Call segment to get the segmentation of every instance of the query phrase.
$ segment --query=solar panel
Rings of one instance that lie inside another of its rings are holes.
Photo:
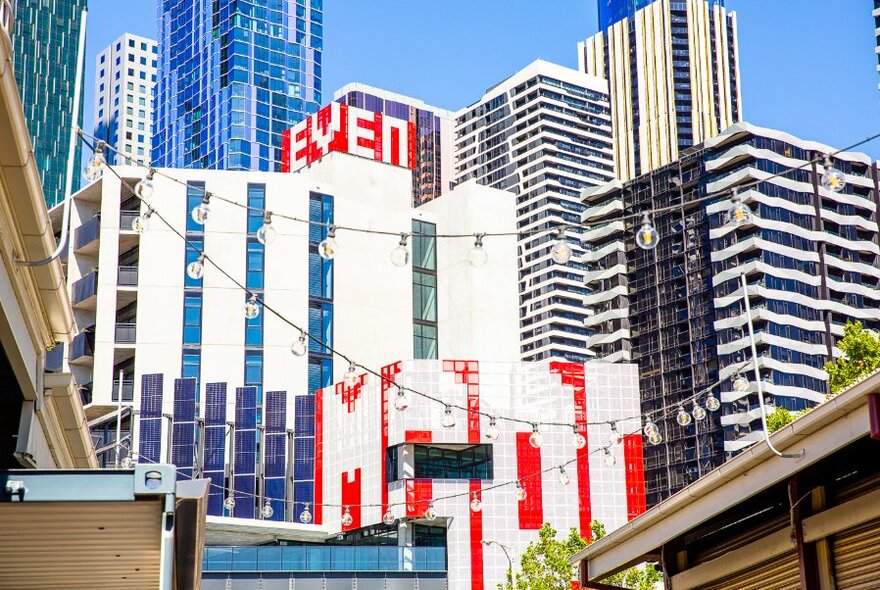
[[[172,462],[178,469],[179,477],[191,480],[193,472],[193,462],[195,443],[195,412],[197,392],[197,380],[192,378],[175,379],[174,388],[174,406],[172,430]]]
[[[294,399],[295,411],[294,415],[293,468],[293,493],[294,499],[297,503],[294,507],[294,514],[301,512],[304,502],[314,503],[314,477],[315,469],[314,464],[315,400],[314,395],[296,395]]]
[[[207,383],[206,387],[203,472],[205,478],[209,478],[214,485],[209,488],[208,503],[208,515],[223,516],[224,492],[222,488],[225,481],[226,423],[226,383]]]
[[[141,394],[141,405],[139,417],[140,436],[138,454],[146,462],[158,463],[161,459],[161,449],[163,374],[150,374],[142,375]]]
[[[256,407],[257,387],[236,387],[236,409],[234,445],[234,479],[235,505],[232,516],[243,518],[253,518],[255,514],[256,470],[256,445],[257,441],[256,420]]]
[[[265,414],[264,484],[265,488],[264,496],[270,499],[273,510],[272,520],[284,520],[285,479],[286,475],[285,463],[286,455],[286,391],[271,391],[266,393]]]

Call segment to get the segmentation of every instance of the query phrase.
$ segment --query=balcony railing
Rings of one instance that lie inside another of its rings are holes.
[[[80,250],[89,244],[99,239],[100,235],[100,215],[95,215],[76,229],[74,236],[74,250]]]
[[[264,546],[242,547],[205,547],[203,555],[203,572],[338,572],[401,571],[441,572],[446,571],[446,547],[419,547],[373,546],[365,547],[324,545],[320,546]]]
[[[134,384],[133,380],[122,380],[122,402],[129,402],[133,401]],[[118,380],[114,380],[112,390],[112,402],[119,402],[119,384]]]
[[[138,284],[138,266],[120,266],[118,270],[118,286],[125,286],[136,287]]]
[[[117,323],[115,327],[115,342],[118,344],[134,344],[136,341],[136,323]]]
[[[65,347],[64,343],[57,343],[51,350],[47,351],[44,363],[45,372],[60,372],[63,368],[63,360]]]
[[[6,34],[10,39],[12,35],[12,28],[14,20],[15,6],[14,0],[0,0],[0,26]]]
[[[97,295],[98,275],[97,271],[93,271],[72,284],[72,303],[75,305],[85,301]]]
[[[92,331],[78,333],[71,342],[69,357],[69,362],[73,362],[85,358],[90,358],[94,356],[94,352],[95,337]]]
[[[126,210],[122,210],[120,213],[120,218],[119,225],[120,231],[133,231],[132,226],[133,221],[140,215],[140,211]]]
[[[87,384],[83,385],[79,388],[81,399],[83,406],[86,406],[92,403],[93,393],[93,386],[92,382]]]

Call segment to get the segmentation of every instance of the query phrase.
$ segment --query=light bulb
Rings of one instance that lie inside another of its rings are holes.
[[[646,422],[643,430],[645,435],[649,436],[653,433],[659,433],[659,430],[656,424],[652,421],[648,420]]]
[[[520,502],[524,501],[527,497],[527,493],[525,489],[521,486],[520,482],[516,482],[515,486],[514,495],[515,499]]]
[[[742,197],[735,191],[732,198],[732,205],[728,211],[728,218],[731,224],[737,227],[752,221],[752,214],[751,210],[747,204],[743,202]]]
[[[654,431],[647,436],[648,440],[651,445],[656,446],[662,442],[662,437],[658,431]]]
[[[444,415],[441,420],[441,424],[444,428],[449,429],[453,428],[456,422],[454,416],[452,412],[452,407],[447,405],[445,409]]]
[[[400,241],[398,246],[392,250],[390,258],[393,265],[399,267],[403,267],[408,264],[410,255],[407,245],[408,234],[405,233],[401,233]]]
[[[485,266],[488,260],[488,255],[483,246],[482,240],[485,235],[484,233],[475,234],[475,242],[473,247],[468,254],[468,261],[470,265],[477,268]]]
[[[431,521],[435,520],[437,517],[436,510],[435,512],[433,501],[430,501],[428,507],[424,514],[424,519]]]
[[[622,440],[622,436],[618,431],[614,422],[613,421],[610,425],[611,431],[609,435],[609,442],[613,445],[617,445],[621,444]]]
[[[564,232],[564,228],[561,228],[558,232],[557,240],[551,248],[551,258],[555,263],[564,265],[568,263],[572,255],[572,247],[567,243]]]
[[[154,189],[153,180],[154,170],[150,168],[145,178],[141,179],[135,186],[134,191],[137,196],[143,200],[148,200],[153,195]]]
[[[562,485],[567,486],[571,483],[571,478],[564,468],[565,467],[559,467],[560,471],[559,480]]]
[[[737,374],[737,376],[733,379],[732,386],[735,391],[740,392],[745,392],[749,390],[750,384],[748,380],[745,376],[741,374]]]
[[[198,258],[189,264],[186,271],[189,277],[195,280],[203,279],[204,272],[205,268],[204,264],[205,258],[204,254],[201,254]]]
[[[409,406],[409,401],[404,390],[398,389],[397,393],[395,397],[394,405],[396,410],[401,411],[405,411]]]
[[[828,190],[838,193],[842,191],[846,185],[846,181],[844,173],[840,170],[834,167],[830,156],[826,156],[824,163],[824,172],[821,178],[821,185]]]
[[[209,219],[211,212],[210,205],[209,207],[210,193],[206,192],[201,203],[192,210],[191,216],[194,222],[200,225],[204,225]]]
[[[127,456],[122,459],[121,466],[125,469],[131,469],[134,465],[136,463],[132,456]]]
[[[676,422],[681,426],[688,426],[692,421],[692,417],[682,406],[678,406],[678,411],[676,415]]]
[[[543,441],[543,437],[538,430],[537,424],[533,424],[533,431],[529,438],[529,444],[534,448],[540,448]]]
[[[636,233],[636,242],[639,247],[645,250],[652,250],[657,247],[659,240],[659,235],[651,222],[650,216],[646,213],[643,217],[641,226]]]
[[[150,225],[150,218],[153,210],[149,209],[141,215],[137,216],[131,223],[131,229],[137,233],[141,234],[148,230]]]
[[[481,501],[478,497],[476,491],[472,495],[472,499],[470,504],[470,508],[472,512],[477,513],[481,512],[482,509],[482,505]]]
[[[707,413],[706,409],[702,407],[699,403],[695,402],[692,409],[691,413],[695,419],[699,421],[703,420],[707,417]]]
[[[500,435],[500,431],[497,425],[495,417],[490,418],[490,422],[485,434],[486,438],[491,441],[496,441]]]
[[[355,364],[351,363],[344,376],[343,379],[344,384],[348,387],[353,387],[359,384],[359,378]]]
[[[274,513],[274,510],[269,500],[267,498],[261,512],[264,519],[268,519],[272,517]]]
[[[225,499],[224,503],[224,507],[228,510],[231,511],[234,509],[235,505],[235,500],[233,496],[229,496]]]
[[[299,518],[300,522],[304,524],[309,524],[312,520],[312,514],[308,503],[306,503],[302,512],[300,513]]]
[[[106,162],[103,151],[104,147],[104,141],[99,141],[95,150],[84,169],[83,174],[86,179],[90,182],[94,181],[101,177],[103,173],[103,167],[105,166]]]
[[[396,519],[390,509],[386,510],[386,511],[383,516],[383,520],[384,524],[389,525],[393,525]]]
[[[705,401],[705,407],[710,411],[715,412],[720,408],[721,404],[718,398],[710,393],[707,397]]]
[[[606,448],[604,452],[605,454],[603,461],[606,466],[614,466],[616,463],[616,458],[609,448]]]
[[[573,440],[575,448],[578,450],[585,448],[587,444],[587,440],[585,436],[581,433],[577,425],[573,426],[574,436]]]
[[[264,213],[264,224],[256,231],[256,237],[259,243],[266,245],[271,244],[275,240],[277,233],[272,225],[271,212],[267,210]]]
[[[351,514],[350,510],[348,506],[346,506],[343,513],[341,521],[342,526],[345,527],[351,526],[353,522],[353,518]]]
[[[291,346],[291,350],[292,354],[299,357],[303,356],[307,353],[308,347],[307,337],[306,337],[305,333],[301,333],[299,337],[293,342]]]
[[[335,237],[335,226],[331,226],[328,231],[327,237],[318,244],[318,253],[324,260],[333,260],[337,254],[338,246]]]
[[[259,316],[260,310],[260,305],[257,299],[256,294],[252,294],[244,306],[246,319],[251,320],[255,319]]]

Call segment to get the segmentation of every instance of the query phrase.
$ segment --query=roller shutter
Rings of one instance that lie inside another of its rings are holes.
[[[712,584],[701,586],[698,590],[800,590],[799,569],[797,553],[793,551],[784,554],[772,560],[727,577]]]
[[[834,535],[832,543],[835,576],[837,590],[875,590],[880,587],[880,528],[880,519],[867,523],[852,530]]]

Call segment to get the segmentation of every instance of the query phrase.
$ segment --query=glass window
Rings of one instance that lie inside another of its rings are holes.
[[[446,445],[442,447],[429,445],[415,444],[414,449],[414,477],[432,479],[491,479],[493,475],[492,454],[492,445],[487,444],[473,445]],[[397,449],[388,449],[391,453]]]
[[[253,238],[248,238],[246,260],[246,288],[253,290],[259,290],[263,289],[264,279],[264,246],[258,242]]]
[[[414,323],[414,358],[419,359],[438,359],[437,334],[437,326]]]
[[[414,319],[419,320],[436,323],[437,319],[437,279],[436,275],[427,273],[420,271],[413,271],[413,307]]]
[[[265,184],[249,184],[247,196],[248,213],[247,230],[249,234],[254,234],[263,225],[263,213],[266,206],[265,201]]]
[[[200,252],[203,248],[203,241],[200,239],[193,239],[192,237],[188,237],[189,244],[186,245],[185,262],[185,268],[199,257]],[[201,287],[203,283],[201,279],[193,279],[185,270],[184,273],[185,287]]]
[[[187,200],[186,221],[186,232],[192,232],[199,233],[203,232],[203,226],[195,222],[192,218],[191,214],[192,210],[200,204],[203,198],[205,185],[203,182],[189,182],[187,190]]]
[[[184,346],[198,346],[201,342],[201,323],[202,301],[202,294],[198,292],[186,292],[184,303],[184,317],[183,340]]]

